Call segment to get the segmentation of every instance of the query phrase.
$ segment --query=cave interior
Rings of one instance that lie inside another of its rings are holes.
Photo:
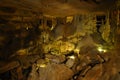
[[[119,64],[120,58],[120,18],[120,0],[0,0],[0,80],[120,80],[120,62]]]

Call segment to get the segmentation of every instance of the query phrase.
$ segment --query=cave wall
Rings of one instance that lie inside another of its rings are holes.
[[[118,28],[116,21],[114,17],[112,13],[110,11],[110,15],[106,14],[104,15],[106,16],[105,23],[101,23],[100,27],[98,29],[97,24],[97,16],[104,16],[102,15],[96,15],[92,14],[86,15],[76,15],[63,17],[39,16],[39,18],[33,17],[29,17],[28,21],[29,20],[32,20],[32,22],[23,22],[26,21],[26,17],[20,17],[19,22],[15,22],[9,23],[8,24],[2,23],[0,29],[1,30],[0,37],[0,43],[1,49],[0,53],[1,57],[0,73],[9,73],[13,76],[8,76],[14,80],[20,79],[29,80],[43,79],[52,80],[66,80],[70,79],[81,80],[79,79],[85,80],[89,78],[91,79],[96,78],[94,79],[99,80],[101,77],[106,80],[108,80],[106,76],[110,77],[110,75],[116,76],[116,74],[119,75],[118,72],[120,71],[115,71],[115,74],[113,73],[112,72],[111,67],[105,71],[107,71],[106,73],[102,72],[102,68],[106,69],[106,66],[111,65],[112,62],[108,63],[110,58],[114,58],[108,54],[112,52],[106,52],[107,49],[107,51],[112,50],[116,39],[116,28]],[[95,74],[99,74],[95,76],[99,77],[99,79],[93,76],[91,78],[90,74],[96,75]],[[111,74],[108,74],[109,69],[111,70]],[[67,17],[71,18],[69,22]],[[57,72],[59,75],[54,76]],[[118,69],[115,65],[115,70]],[[104,65],[104,63],[108,64],[109,65]],[[98,70],[102,73],[99,73],[97,71]],[[28,71],[25,74],[24,71]],[[103,78],[102,76],[105,74],[106,74]],[[99,50],[103,50],[101,51],[99,53]],[[83,77],[85,75],[88,77]],[[119,34],[119,28],[117,31],[118,31]],[[114,28],[111,26],[115,26]],[[100,66],[103,65],[103,67]],[[115,79],[114,77],[113,80]]]

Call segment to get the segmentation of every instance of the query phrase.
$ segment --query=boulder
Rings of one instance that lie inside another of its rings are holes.
[[[42,67],[39,67],[37,70],[35,66],[33,67],[34,69],[33,68],[31,74],[33,75],[29,75],[29,76],[28,80],[37,80],[35,79],[40,80],[69,80],[73,75],[73,71],[67,67],[63,64],[48,63],[46,66]],[[33,74],[34,73],[36,74]]]
[[[102,65],[100,64],[98,65],[96,65],[96,66],[89,70],[88,71],[84,77],[82,78],[84,79],[81,79],[81,76],[79,76],[77,80],[95,80],[99,80],[101,76],[103,71],[102,70]]]

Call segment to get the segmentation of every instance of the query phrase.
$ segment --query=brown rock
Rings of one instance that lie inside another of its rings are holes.
[[[65,55],[61,55],[57,56],[48,54],[44,56],[50,60],[50,62],[58,63],[61,63],[65,61]]]
[[[34,66],[31,73],[30,72],[29,79],[27,80],[69,80],[73,75],[73,71],[68,68],[64,65],[63,64],[59,64],[51,63],[52,64],[48,63],[47,65],[43,67],[44,66],[40,66],[37,70],[36,68],[38,68]]]
[[[46,68],[40,68],[39,72],[40,72],[39,76],[40,74],[39,80],[69,80],[73,74],[73,72],[68,68],[64,65],[62,64],[57,65],[59,64],[48,64]]]
[[[101,76],[103,71],[102,70],[102,65],[100,64],[98,65],[97,65],[87,72],[85,76],[82,80],[99,80],[99,79]],[[79,76],[77,80],[81,80],[81,76]]]
[[[18,61],[12,61],[8,63],[4,63],[4,65],[0,66],[0,73],[3,73],[15,68],[16,68],[21,65],[20,64]]]

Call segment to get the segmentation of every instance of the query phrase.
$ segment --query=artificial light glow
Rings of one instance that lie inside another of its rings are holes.
[[[101,52],[106,52],[108,51],[102,48],[103,47],[98,47],[98,51]]]
[[[98,49],[99,52],[102,52],[103,50],[100,46]]]
[[[37,64],[37,67],[45,68],[46,66],[46,64]]]
[[[73,55],[68,57],[71,59],[75,59],[75,56]]]
[[[107,50],[102,51],[105,52],[107,52]]]
[[[41,64],[40,67],[44,68],[45,66],[46,68],[46,64]]]

